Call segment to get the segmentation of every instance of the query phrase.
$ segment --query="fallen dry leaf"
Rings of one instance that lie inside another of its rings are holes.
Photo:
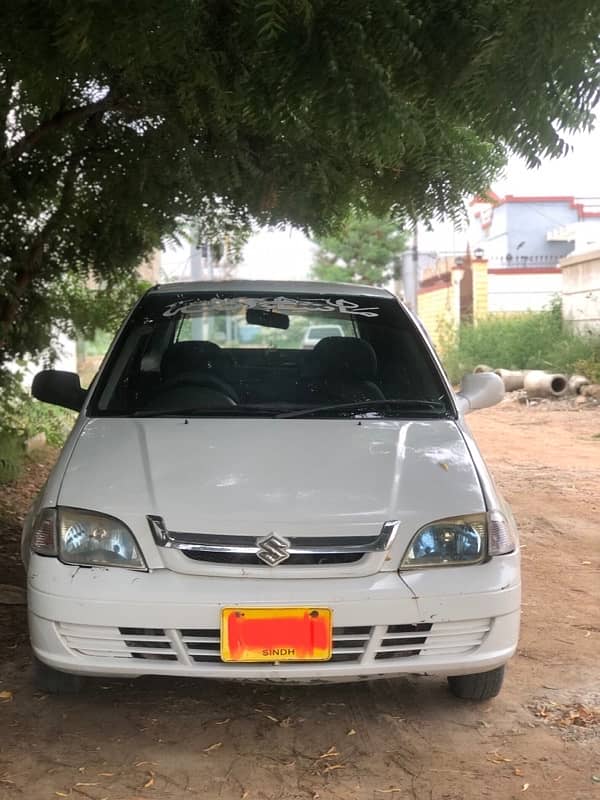
[[[13,699],[13,695],[12,691],[6,690],[2,690],[4,691],[0,691],[0,700],[5,701],[10,701]]]
[[[248,790],[245,790],[242,795],[241,794],[240,800],[246,800],[247,797],[248,799],[249,794]]]
[[[228,724],[231,720],[230,718],[226,718],[226,719],[219,721],[215,721],[215,724],[218,725],[223,725]]]
[[[332,765],[328,765],[324,768],[323,773],[326,773],[331,771],[340,769],[345,768],[346,764],[330,764]]]
[[[143,788],[147,789],[148,788],[152,787],[154,785],[155,781],[154,773],[150,771],[147,781],[143,784]]]
[[[521,769],[517,768],[514,768],[514,775],[517,776],[522,777],[524,773],[523,773]]]
[[[347,732],[347,736],[349,736],[356,735],[356,731],[355,729],[351,729]]]
[[[208,753],[221,747],[223,743],[222,742],[219,742],[212,744],[203,750],[204,753]]]
[[[98,786],[99,784],[100,783],[94,782],[96,783],[88,782],[77,782],[74,787],[85,787]]]
[[[69,795],[70,794],[58,791],[55,791],[55,795],[61,797],[68,797]]]
[[[496,751],[489,754],[493,757],[487,760],[497,764],[504,763],[511,763],[513,759],[503,756]]]
[[[148,766],[156,766],[158,762],[142,761],[135,763],[135,767]]]
[[[317,758],[321,759],[328,758],[339,756],[339,753],[334,745],[329,748],[329,750],[322,754]]]
[[[106,777],[110,777],[114,776],[114,773],[108,772],[101,772],[97,774],[100,776]]]
[[[521,791],[525,792],[526,791],[527,791],[530,785],[529,783],[524,783]]]
[[[400,792],[403,791],[399,788],[380,789],[376,788],[374,791],[378,793],[393,793]]]

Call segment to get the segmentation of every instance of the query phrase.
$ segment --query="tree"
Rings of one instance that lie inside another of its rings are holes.
[[[463,195],[486,189],[511,149],[534,163],[541,154],[559,154],[565,149],[559,131],[589,125],[600,82],[598,48],[600,5],[589,0],[445,0],[238,0],[133,0],[108,6],[91,0],[15,0],[0,6],[0,362],[24,352],[35,353],[45,346],[55,310],[51,300],[65,275],[84,277],[91,271],[110,286],[184,219],[225,207],[240,224],[252,219],[273,224],[289,221],[321,232],[345,219],[349,209],[416,218],[459,211]]]
[[[325,237],[316,241],[319,248],[315,256],[312,273],[318,280],[351,282],[382,286],[397,274],[399,265],[398,257],[405,248],[407,234],[398,223],[391,219],[368,215],[359,217],[351,216],[335,235]]]

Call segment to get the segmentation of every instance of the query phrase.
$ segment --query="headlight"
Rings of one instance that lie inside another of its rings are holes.
[[[66,563],[87,566],[115,566],[141,570],[147,569],[134,536],[124,523],[115,518],[91,512],[67,508],[58,508],[58,548],[60,560]]]
[[[434,566],[455,566],[481,563],[487,556],[500,555],[512,552],[516,547],[516,539],[513,531],[500,511],[494,511],[483,514],[469,515],[441,520],[429,524],[420,529],[413,538],[402,560],[400,569],[417,569]]]

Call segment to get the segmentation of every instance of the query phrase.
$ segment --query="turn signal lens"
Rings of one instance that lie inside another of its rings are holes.
[[[488,513],[488,552],[490,556],[507,554],[513,552],[517,546],[516,530],[514,525],[510,525],[504,515],[499,511],[493,511]]]
[[[42,511],[35,520],[31,542],[31,550],[39,555],[50,556],[57,556],[58,552],[57,546],[56,525],[56,509],[48,508]]]

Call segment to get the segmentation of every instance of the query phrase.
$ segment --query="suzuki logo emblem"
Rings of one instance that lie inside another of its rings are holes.
[[[256,544],[258,549],[256,555],[260,559],[269,566],[274,566],[278,565],[290,557],[288,550],[290,546],[290,541],[283,537],[272,534],[261,539],[257,539]]]

